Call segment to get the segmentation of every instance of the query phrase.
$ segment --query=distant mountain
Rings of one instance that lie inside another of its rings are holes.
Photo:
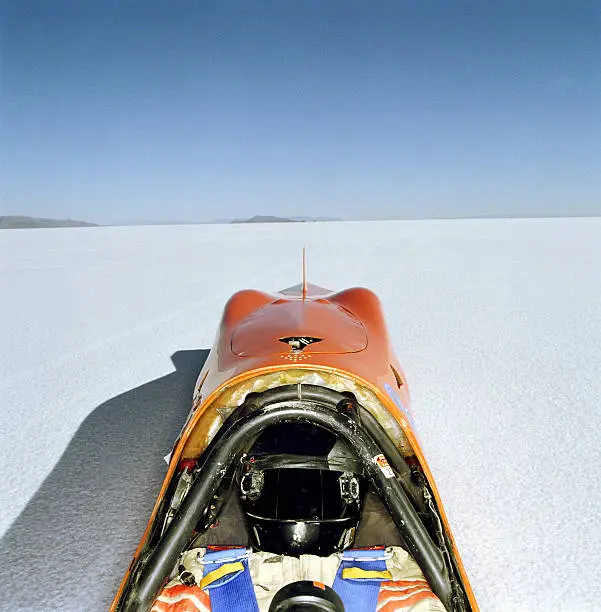
[[[295,217],[287,218],[272,216],[256,215],[248,219],[240,219],[232,220],[231,223],[279,223],[302,222],[327,221],[338,221],[339,219],[324,217],[315,218],[309,217]]]
[[[26,216],[0,216],[0,229],[13,229],[36,228],[80,227],[88,227],[97,226],[97,224],[69,219],[60,219],[38,218]]]
[[[284,218],[273,216],[256,215],[248,219],[237,219],[230,222],[233,223],[286,223],[293,222],[293,220],[288,218]]]

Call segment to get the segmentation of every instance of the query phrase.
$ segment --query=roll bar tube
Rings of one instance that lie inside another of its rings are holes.
[[[449,609],[452,595],[451,587],[440,550],[433,542],[398,480],[387,476],[374,459],[383,452],[372,433],[362,429],[352,415],[338,410],[336,406],[344,396],[334,391],[313,385],[289,385],[254,395],[240,407],[242,415],[227,428],[223,427],[209,449],[201,471],[165,533],[150,553],[142,558],[122,601],[121,610],[147,612],[182,551],[188,543],[193,529],[212,500],[224,478],[237,463],[238,459],[267,427],[276,424],[305,422],[323,428],[345,441],[364,464],[366,472],[386,504],[396,525],[412,555],[420,566],[433,591]]]

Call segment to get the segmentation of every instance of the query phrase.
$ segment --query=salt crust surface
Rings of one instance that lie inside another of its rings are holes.
[[[480,606],[484,610],[599,610],[601,403],[601,219],[571,219],[422,221],[15,230],[0,232],[0,501],[2,604],[8,610],[99,610],[107,608],[141,534],[165,470],[162,460],[186,415],[193,378],[211,345],[225,300],[235,291],[244,287],[274,291],[299,282],[301,247],[307,246],[309,281],[335,290],[356,285],[372,288],[382,300],[392,340],[409,382],[419,432]],[[188,356],[178,370],[170,359],[175,353]]]

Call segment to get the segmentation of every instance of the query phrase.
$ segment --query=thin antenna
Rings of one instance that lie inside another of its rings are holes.
[[[306,267],[306,249],[307,248],[303,247],[302,254],[302,299],[305,300],[307,294],[307,290]]]

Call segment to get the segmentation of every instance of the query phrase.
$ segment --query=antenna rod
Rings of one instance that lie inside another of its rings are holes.
[[[307,294],[307,290],[306,267],[306,249],[307,248],[303,247],[302,254],[302,299],[305,300]]]

